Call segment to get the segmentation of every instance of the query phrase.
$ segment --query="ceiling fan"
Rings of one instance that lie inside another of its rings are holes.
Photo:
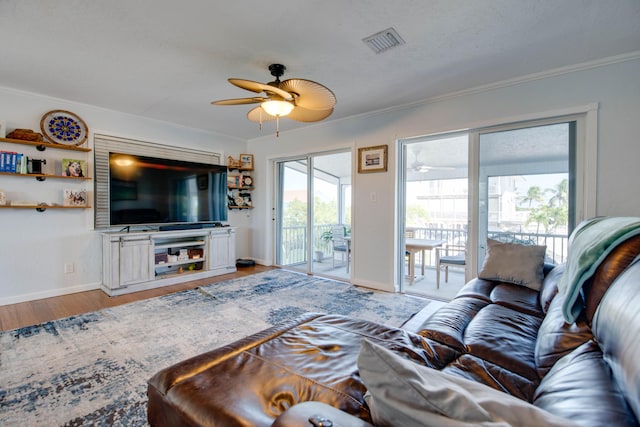
[[[253,97],[229,99],[214,101],[210,104],[217,105],[228,105],[261,104],[248,112],[247,117],[250,121],[259,122],[261,129],[263,121],[276,120],[277,124],[276,136],[279,135],[278,121],[280,117],[287,117],[293,120],[303,122],[314,122],[323,120],[332,114],[336,101],[334,93],[326,87],[314,81],[303,79],[288,79],[283,81],[279,81],[287,67],[281,64],[271,64],[268,68],[275,80],[265,84],[249,80],[234,78],[227,79],[231,84],[256,93],[264,93],[264,97],[257,96]]]
[[[454,170],[455,168],[447,166],[439,166],[429,165],[420,159],[421,152],[420,149],[412,150],[414,160],[407,169],[410,171],[418,173],[424,173],[429,172],[433,170]]]

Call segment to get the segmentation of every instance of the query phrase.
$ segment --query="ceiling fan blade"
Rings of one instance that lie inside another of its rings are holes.
[[[255,97],[250,98],[243,98],[227,99],[215,101],[210,102],[213,105],[237,105],[248,104],[259,103],[263,102],[267,100],[267,98]]]
[[[280,83],[280,88],[290,93],[296,94],[295,101],[296,105],[308,110],[325,110],[332,109],[336,104],[336,98],[333,92],[326,87],[316,82],[304,79],[289,79]]]
[[[289,101],[293,100],[293,96],[288,92],[277,87],[253,81],[235,78],[231,78],[227,80],[232,84],[246,90],[252,91],[258,93],[263,92],[270,92],[276,94],[284,99]]]
[[[277,118],[274,116],[270,115],[263,110],[262,107],[259,106],[254,108],[248,112],[247,117],[250,121],[259,122],[264,122],[274,120]]]
[[[313,122],[320,121],[331,115],[333,111],[333,108],[323,110],[313,109],[308,109],[298,106],[296,106],[286,117],[296,121],[303,122]]]

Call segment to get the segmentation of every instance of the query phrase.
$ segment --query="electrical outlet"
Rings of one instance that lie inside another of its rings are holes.
[[[70,274],[68,273],[74,273],[74,264],[72,263],[66,263],[64,266],[64,273]]]

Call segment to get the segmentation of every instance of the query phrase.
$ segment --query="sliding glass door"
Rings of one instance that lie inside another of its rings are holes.
[[[276,221],[276,264],[290,269],[345,279],[350,278],[351,244],[350,236],[351,208],[351,151],[315,154],[294,159],[289,159],[276,162],[277,198]]]
[[[400,141],[402,151],[399,213],[403,219],[399,232],[399,242],[402,273],[400,280],[401,290],[444,299],[453,297],[462,285],[476,275],[483,262],[488,238],[504,241],[547,246],[547,262],[562,263],[566,258],[568,236],[575,225],[578,215],[576,207],[583,203],[586,174],[578,173],[585,149],[579,147],[578,141],[584,124],[583,118],[576,116],[490,128],[485,128],[467,132],[416,138]]]

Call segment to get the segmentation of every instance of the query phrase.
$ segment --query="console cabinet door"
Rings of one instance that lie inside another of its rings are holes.
[[[223,269],[235,269],[235,230],[231,229],[216,231],[211,231],[211,240],[210,249],[209,268],[210,270]]]
[[[152,279],[152,269],[153,263],[151,259],[152,247],[152,242],[150,238],[146,237],[137,239],[121,239],[119,253],[119,285],[122,286],[148,281]]]

